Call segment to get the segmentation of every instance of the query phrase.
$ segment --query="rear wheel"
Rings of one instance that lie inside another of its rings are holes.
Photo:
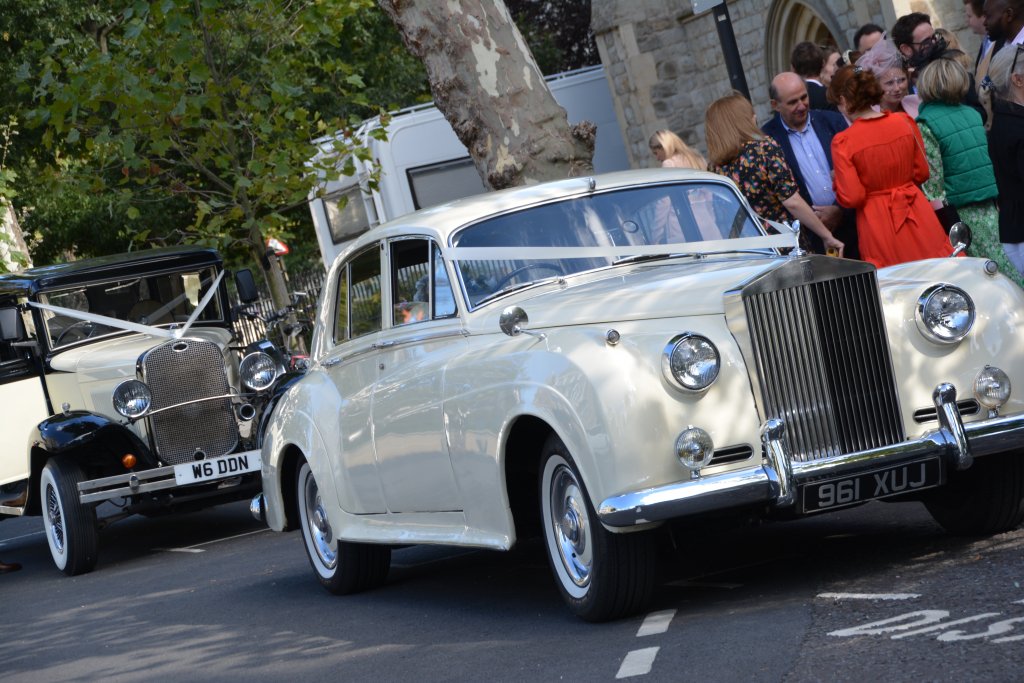
[[[553,434],[543,447],[540,483],[540,501],[545,543],[550,564],[563,599],[577,616],[588,621],[603,621],[630,615],[643,609],[653,594],[655,583],[656,555],[651,532],[610,533],[602,526],[590,501],[574,463],[561,440]]]
[[[299,465],[297,480],[297,498],[300,516],[300,526],[307,555],[319,581],[326,589],[335,594],[349,594],[378,586],[385,581],[390,567],[391,551],[389,546],[339,541],[332,528],[319,492],[318,485],[308,464],[304,461]]]
[[[962,472],[953,472],[947,485],[932,492],[925,500],[926,507],[934,519],[950,533],[960,535],[987,535],[1012,530],[1024,522],[1024,451],[1017,451],[978,458],[972,467]]]
[[[49,459],[40,476],[40,497],[43,508],[43,518],[44,528],[52,558],[57,568],[70,576],[86,573],[94,569],[98,558],[98,531],[94,507],[79,502],[78,483],[85,479],[79,465],[66,458],[58,456]]]

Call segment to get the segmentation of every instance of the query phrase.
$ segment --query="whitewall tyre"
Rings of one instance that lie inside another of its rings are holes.
[[[40,478],[40,498],[45,534],[55,566],[69,576],[87,573],[95,568],[98,557],[98,531],[94,506],[84,505],[79,501],[78,483],[85,480],[79,465],[64,457],[57,456],[50,459],[43,469]]]
[[[553,435],[546,442],[542,453],[540,481],[540,501],[544,540],[550,565],[563,599],[576,615],[587,621],[604,621],[630,615],[643,609],[653,595],[657,565],[653,535],[649,532],[611,533],[601,525],[574,463],[560,439]]]
[[[319,487],[308,464],[303,460],[298,467],[297,484],[297,499],[302,537],[307,556],[319,582],[329,591],[335,594],[346,594],[358,592],[381,585],[386,579],[390,567],[391,551],[390,546],[339,541],[328,518]]]

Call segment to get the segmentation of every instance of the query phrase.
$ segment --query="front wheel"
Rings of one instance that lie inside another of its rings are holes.
[[[49,459],[40,476],[40,498],[43,508],[43,520],[45,533],[55,566],[69,576],[86,573],[94,569],[98,558],[98,531],[94,506],[81,504],[77,484],[85,479],[80,467],[71,460],[59,456]]]
[[[544,538],[549,561],[560,592],[571,610],[582,619],[595,622],[619,618],[638,612],[649,602],[655,587],[656,555],[651,532],[611,533],[602,526],[590,501],[577,470],[562,441],[554,435],[547,440],[543,449],[540,482],[540,499]]]
[[[972,467],[962,472],[953,472],[947,485],[931,492],[924,503],[932,517],[950,533],[958,535],[989,535],[1014,529],[1024,521],[1024,452],[1015,451],[978,458]]]
[[[326,512],[317,483],[308,464],[304,460],[299,466],[297,480],[297,498],[300,516],[300,525],[307,556],[321,585],[334,594],[349,594],[375,587],[385,582],[390,567],[391,551],[389,546],[340,541],[336,536]]]

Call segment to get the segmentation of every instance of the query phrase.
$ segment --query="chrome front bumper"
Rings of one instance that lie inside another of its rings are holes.
[[[870,450],[847,454],[827,459],[804,462],[793,461],[785,438],[783,421],[771,418],[762,426],[763,463],[758,467],[715,475],[610,497],[601,503],[598,512],[601,522],[610,527],[626,527],[712,511],[765,503],[781,508],[794,507],[797,487],[811,481],[860,473],[882,466],[893,466],[939,456],[948,470],[963,470],[971,467],[974,458],[1024,447],[1024,414],[991,418],[964,425],[956,405],[956,391],[952,384],[941,384],[932,392],[940,427],[920,438]]]

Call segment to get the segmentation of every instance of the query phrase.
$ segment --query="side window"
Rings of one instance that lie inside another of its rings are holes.
[[[451,284],[439,246],[433,245],[433,287],[434,295],[433,302],[435,318],[451,317],[457,314],[454,296]]]
[[[430,244],[428,240],[418,239],[401,239],[390,242],[393,327],[430,319]]]
[[[350,326],[349,331],[350,337],[353,338],[381,330],[382,324],[382,302],[380,245],[376,244],[354,257],[347,266],[349,284],[348,301]]]
[[[349,280],[348,275],[349,267],[347,263],[340,271],[337,289],[336,313],[334,333],[334,343],[337,344],[349,339],[349,307],[348,303],[349,291]]]
[[[393,301],[392,312],[392,326],[399,326],[421,321],[454,316],[457,311],[452,287],[438,246],[425,239],[405,239],[393,241],[390,246],[391,254],[391,276]]]
[[[5,338],[0,339],[0,384],[18,380],[36,374],[31,360],[30,352],[26,349],[15,346],[18,341],[26,341],[28,337],[24,323],[23,315],[12,306],[0,309],[0,316],[3,316],[2,326],[4,334],[0,336]]]

